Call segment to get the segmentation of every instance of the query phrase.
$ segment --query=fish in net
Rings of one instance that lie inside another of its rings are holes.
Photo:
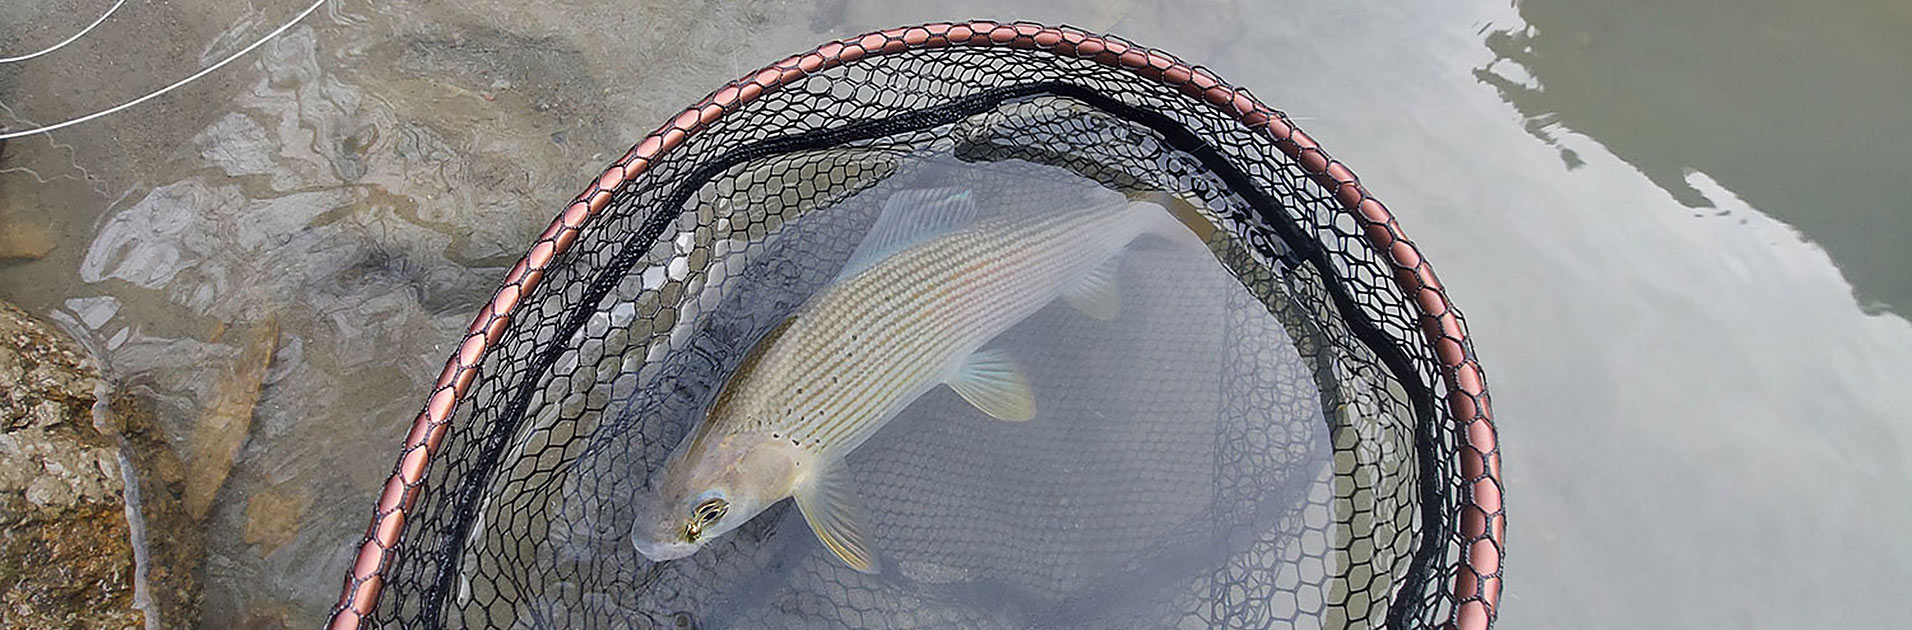
[[[1302,132],[1243,92],[1164,53],[1066,28],[977,22],[896,29],[824,45],[725,86],[638,145],[557,218],[474,323],[408,437],[330,627],[449,628],[1486,628],[1498,602],[1504,530],[1498,457],[1483,379],[1458,313],[1390,214]],[[1195,243],[1140,237],[1112,256],[1107,278],[1119,296],[1101,308],[1070,299],[1040,305],[985,341],[1013,356],[1037,410],[1028,422],[997,422],[952,388],[928,388],[843,459],[841,477],[860,506],[860,532],[881,562],[859,568],[819,541],[797,508],[782,500],[686,556],[656,563],[641,550],[656,475],[781,324],[840,285],[886,237],[893,199],[926,199],[925,191],[955,191],[981,222],[1033,221],[1082,207],[1150,206],[1173,213]]]

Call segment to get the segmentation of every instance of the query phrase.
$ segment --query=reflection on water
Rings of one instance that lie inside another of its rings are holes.
[[[1912,377],[1912,331],[1900,316],[1912,302],[1903,237],[1912,233],[1904,208],[1912,195],[1912,122],[1902,104],[1912,99],[1912,76],[1900,70],[1912,51],[1902,34],[1912,17],[1902,2],[1695,2],[1641,6],[1535,0],[1519,3],[1520,20],[1499,21],[1484,37],[1495,58],[1478,63],[1476,75],[1519,108],[1528,129],[1566,155],[1571,176],[1546,175],[1554,189],[1531,205],[1578,220],[1534,222],[1544,229],[1572,225],[1576,236],[1534,231],[1567,264],[1514,283],[1558,306],[1503,319],[1477,306],[1469,311],[1492,352],[1491,338],[1558,339],[1501,365],[1495,391],[1503,418],[1529,410],[1535,421],[1505,424],[1513,487],[1530,482],[1525,544],[1512,544],[1510,588],[1507,622],[1598,628],[1650,619],[1654,627],[1883,627],[1903,623],[1890,601],[1895,584],[1912,583],[1912,547],[1902,533],[1912,527],[1911,399],[1901,384]],[[1671,197],[1627,191],[1635,168]],[[1594,358],[1601,368],[1567,369],[1555,363],[1564,355]],[[1544,401],[1522,389],[1558,392]],[[1624,618],[1610,607],[1627,601]]]
[[[0,168],[0,228],[30,225],[53,238],[39,261],[0,263],[0,295],[37,313],[62,313],[95,336],[128,386],[151,394],[180,451],[244,336],[213,332],[277,314],[282,333],[246,443],[211,515],[206,628],[283,617],[289,627],[313,627],[330,604],[399,437],[476,303],[565,198],[642,133],[722,81],[828,36],[959,15],[1001,15],[1105,27],[1204,64],[1294,114],[1398,211],[1466,312],[1494,381],[1514,511],[1505,612],[1506,627],[1893,627],[1899,586],[1912,582],[1909,398],[1912,328],[1895,315],[1912,303],[1904,278],[1908,151],[1903,2],[1613,4],[1485,0],[1422,6],[1410,3],[1077,2],[867,3],[803,3],[339,3],[261,54],[148,107],[50,137],[13,141]],[[0,68],[0,114],[49,121],[123,98],[261,33],[289,8],[191,1],[134,4],[60,55]],[[22,51],[28,34],[71,33],[98,12],[75,1],[0,3],[0,42]],[[1736,221],[1691,217],[1693,206],[1716,206]]]
[[[1561,127],[1591,135],[1698,213],[1728,214],[1687,180],[1696,170],[1735,191],[1750,204],[1798,228],[1832,255],[1868,308],[1912,312],[1912,273],[1906,273],[1907,240],[1912,234],[1912,128],[1912,73],[1904,70],[1912,55],[1912,5],[1896,0],[1839,0],[1813,3],[1726,0],[1639,5],[1628,10],[1575,0],[1524,0],[1517,5],[1525,23],[1489,32],[1485,40],[1499,59],[1478,72],[1527,116],[1529,128],[1544,139]]]

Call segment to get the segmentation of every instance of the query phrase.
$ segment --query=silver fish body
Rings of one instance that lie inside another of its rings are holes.
[[[844,483],[841,460],[923,394],[943,383],[996,419],[1019,421],[1035,416],[1031,387],[1004,350],[983,348],[989,341],[1060,297],[1092,316],[1112,318],[1118,302],[1114,284],[1116,256],[1133,240],[1149,232],[1187,239],[1189,232],[1158,204],[1132,202],[1059,212],[990,218],[888,252],[878,243],[876,254],[849,262],[844,275],[803,304],[792,317],[761,340],[725,385],[705,418],[653,478],[651,505],[633,536],[639,550],[655,561],[683,557],[787,496],[793,496],[818,538],[852,568],[875,571],[875,559],[857,526],[855,503]]]

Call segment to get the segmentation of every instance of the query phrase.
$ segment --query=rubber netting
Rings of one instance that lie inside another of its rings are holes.
[[[370,622],[388,628],[1286,628],[1431,627],[1447,619],[1454,605],[1445,591],[1459,547],[1447,518],[1456,512],[1455,442],[1433,354],[1384,263],[1331,196],[1260,135],[1162,85],[1083,60],[988,48],[899,52],[822,71],[731,111],[624,186],[522,303],[454,413]],[[631,546],[632,511],[649,475],[696,421],[754,342],[837,274],[892,193],[922,187],[962,187],[988,212],[1045,212],[1129,197],[1192,207],[1214,227],[1205,253],[1142,239],[1121,257],[1122,315],[1102,322],[1053,304],[994,342],[1018,352],[1043,410],[1032,423],[992,423],[946,389],[928,393],[848,460],[884,573],[860,575],[825,553],[787,501],[686,559],[653,565]]]

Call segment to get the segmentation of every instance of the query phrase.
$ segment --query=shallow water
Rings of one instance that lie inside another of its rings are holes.
[[[41,225],[54,239],[45,259],[0,265],[0,297],[91,331],[121,378],[152,393],[181,450],[245,336],[217,330],[276,317],[282,334],[251,432],[212,517],[205,628],[279,620],[310,627],[327,609],[405,428],[459,331],[531,237],[601,167],[669,115],[724,81],[821,40],[897,24],[976,16],[1011,16],[1111,30],[1208,66],[1294,116],[1396,210],[1465,312],[1492,382],[1504,449],[1511,522],[1505,627],[1890,627],[1898,586],[1912,582],[1912,391],[1912,329],[1906,284],[1909,167],[1903,32],[1912,20],[1902,2],[1858,0],[1794,9],[1790,3],[1689,2],[1672,9],[1540,0],[1443,3],[1439,9],[1390,2],[1166,5],[1134,2],[876,4],[823,0],[684,7],[626,3],[335,3],[251,58],[144,108],[61,133],[11,142],[0,170],[0,226]],[[54,56],[0,67],[0,115],[48,122],[134,95],[240,46],[300,8],[186,1],[128,7],[93,34]],[[73,32],[109,4],[65,1],[0,5],[0,51],[31,50]],[[268,554],[243,536],[251,496],[302,509],[295,534]]]

